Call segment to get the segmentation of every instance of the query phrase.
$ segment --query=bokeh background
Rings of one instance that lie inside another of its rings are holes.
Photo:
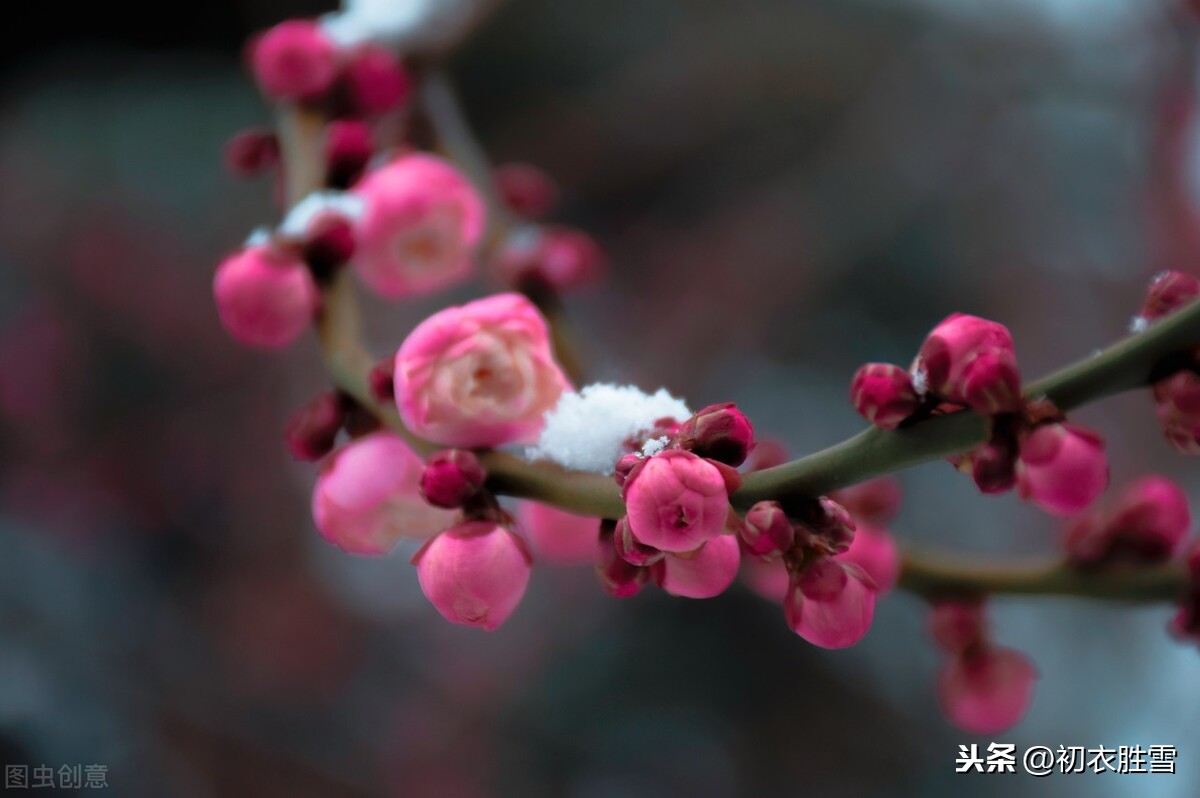
[[[270,116],[240,66],[246,36],[282,18],[330,10],[316,0],[214,0],[141,9],[121,4],[34,4],[6,38],[0,76],[0,764],[106,763],[111,794],[126,796],[463,796],[953,796],[1195,796],[1200,790],[1200,653],[1166,638],[1170,608],[1106,606],[1056,598],[994,601],[995,639],[1029,653],[1042,674],[1025,722],[995,740],[1026,745],[1177,745],[1178,775],[955,775],[958,744],[991,742],[954,730],[940,716],[931,685],[938,662],[918,599],[891,595],[864,643],[846,653],[816,650],[787,630],[780,609],[742,588],[701,603],[650,592],[625,603],[602,596],[589,568],[539,568],[519,613],[496,634],[446,625],[421,596],[405,550],[380,561],[345,556],[322,541],[307,514],[313,468],[291,461],[280,439],[283,419],[324,385],[313,340],[270,356],[239,349],[220,330],[209,292],[214,264],[255,226],[275,220],[270,181],[238,182],[220,168],[225,137]],[[495,161],[530,160],[557,176],[566,197],[560,217],[596,234],[615,264],[604,287],[569,301],[597,377],[671,389],[695,406],[736,398],[762,431],[804,454],[861,428],[845,397],[849,375],[864,360],[907,362],[927,330],[953,309],[1000,319],[1012,328],[1024,372],[1036,376],[1122,335],[1150,275],[1162,268],[1194,269],[1200,250],[1200,122],[1196,119],[1197,12],[1181,0],[508,0],[450,61],[470,117]],[[943,462],[903,474],[907,500],[894,530],[901,539],[979,553],[1053,551],[1057,524],[1011,497],[985,498]],[[1197,469],[1162,441],[1145,394],[1121,397],[1077,414],[1108,437],[1116,484],[1152,470],[1174,476],[1200,499]],[[483,282],[445,298],[368,306],[372,349],[383,356],[431,309],[493,289]]]

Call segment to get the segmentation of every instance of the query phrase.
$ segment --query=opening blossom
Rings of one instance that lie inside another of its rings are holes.
[[[646,460],[643,466],[632,474],[624,486],[627,515],[632,533],[639,542],[666,552],[688,552],[720,534],[724,529],[729,511],[727,488],[720,471],[713,464],[690,452],[682,450],[666,450]]]
[[[866,634],[873,620],[876,593],[871,578],[856,565],[844,563],[834,558],[820,558],[804,565],[792,577],[784,607],[787,622],[794,632],[812,644],[825,648],[836,649],[852,646]]]
[[[453,512],[431,507],[419,493],[419,484],[425,465],[402,438],[389,432],[376,432],[351,442],[323,462],[313,493],[312,512],[318,531],[332,543],[351,553],[377,555],[389,552],[400,538],[423,539],[451,525],[455,517]]]
[[[1063,541],[1069,560],[1077,565],[1094,566],[1118,560],[1147,563],[1165,561],[1174,555],[1192,525],[1187,496],[1175,482],[1163,476],[1148,476],[1131,483],[1109,506],[1095,509],[1073,520]]]
[[[1103,439],[1091,430],[1065,423],[1050,423],[1039,426],[1022,442],[1016,469],[1017,484],[1020,495],[1053,515],[1065,516],[1077,513],[1089,506],[1101,495],[1108,485],[1109,471]]]
[[[912,370],[926,389],[935,395],[985,413],[1012,411],[1019,409],[1021,393],[1020,378],[1011,336],[1007,328],[1002,324],[966,314],[954,313],[943,320],[927,337],[918,354]]]
[[[365,283],[382,296],[396,298],[440,290],[463,281],[470,275],[474,250],[484,231],[485,211],[483,202],[474,186],[446,161],[428,154],[408,154],[399,157],[366,175],[352,190],[364,202],[365,210],[356,221],[357,252],[353,266]]]
[[[545,414],[557,403],[561,394],[569,388],[568,380],[554,360],[546,323],[530,301],[518,294],[502,294],[442,310],[418,325],[403,342],[395,358],[395,398],[402,420],[417,435],[444,445],[470,448],[534,441],[545,423]]]

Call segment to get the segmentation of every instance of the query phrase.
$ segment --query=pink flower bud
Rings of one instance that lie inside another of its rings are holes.
[[[501,279],[511,285],[520,286],[530,280],[537,281],[560,292],[568,292],[582,288],[598,280],[605,270],[606,262],[604,254],[595,240],[581,231],[565,227],[547,226],[522,228],[506,238],[495,258],[494,267]]]
[[[333,449],[337,435],[343,425],[345,418],[344,406],[335,392],[325,392],[296,412],[289,421],[285,429],[285,441],[294,458],[301,461],[314,462],[325,456]]]
[[[599,522],[596,518],[581,516],[539,502],[522,501],[519,506],[519,515],[522,528],[539,560],[565,565],[579,565],[593,563],[597,544]]]
[[[775,501],[761,501],[752,506],[746,514],[739,533],[749,552],[762,556],[776,555],[787,551],[792,547],[795,537],[794,523],[788,517],[779,503]]]
[[[1019,376],[1011,336],[1007,328],[998,323],[966,314],[952,314],[940,323],[927,337],[919,352],[913,369],[931,392],[950,401],[966,404],[979,411],[991,413],[1019,410],[1021,396]]]
[[[638,594],[649,579],[650,569],[634,565],[619,556],[615,548],[613,534],[602,535],[595,547],[596,554],[595,567],[598,578],[604,590],[611,595],[618,598],[627,598]]]
[[[620,457],[614,467],[613,477],[619,487],[623,487],[633,472],[641,467],[646,459],[642,455],[634,453],[628,453]]]
[[[279,163],[280,152],[277,138],[272,132],[260,129],[250,128],[235,133],[226,143],[224,150],[224,161],[227,168],[234,175],[240,177],[254,176],[274,167]]]
[[[352,553],[365,554],[384,554],[401,538],[423,539],[452,524],[455,514],[429,506],[419,493],[418,486],[424,463],[399,436],[387,432],[376,432],[348,444],[323,463],[313,492],[312,511],[317,528],[329,541]]]
[[[1014,650],[985,645],[970,649],[949,659],[937,679],[937,693],[943,710],[951,722],[963,730],[977,734],[993,734],[1006,730],[1020,721],[1030,704],[1037,675],[1036,670],[1026,656]]]
[[[932,605],[930,617],[930,629],[936,643],[947,653],[956,654],[983,642],[986,632],[986,618],[983,601],[977,600],[953,600],[951,601],[940,601]]]
[[[1167,315],[1192,302],[1200,293],[1200,280],[1193,276],[1179,271],[1166,271],[1154,277],[1149,286],[1143,307],[1139,315],[1142,320],[1151,321]]]
[[[1101,512],[1093,512],[1076,519],[1069,528],[1064,542],[1069,561],[1081,565],[1096,565],[1120,560],[1141,563],[1161,562],[1170,559],[1191,528],[1191,520],[1187,497],[1178,485],[1166,477],[1148,476],[1129,485],[1112,506]]]
[[[363,174],[374,152],[375,147],[370,127],[362,120],[335,120],[326,127],[324,153],[328,186],[342,189],[347,188],[355,183]]]
[[[357,113],[367,116],[376,116],[387,112],[397,107],[411,95],[414,85],[412,76],[388,49],[372,45],[365,45],[354,54],[345,67],[345,80]]]
[[[482,488],[486,479],[486,472],[473,452],[462,449],[453,449],[436,453],[428,459],[420,483],[420,491],[427,501],[434,506],[449,509],[459,508]]]
[[[838,554],[846,551],[850,546],[856,532],[856,522],[845,507],[826,495],[804,508],[799,519],[805,527],[796,531],[802,545],[813,548],[825,554]]]
[[[402,344],[395,359],[395,397],[403,422],[417,435],[444,445],[463,447],[485,447],[517,442],[532,443],[543,428],[545,413],[554,407],[569,383],[553,358],[547,325],[533,304],[519,294],[502,294],[442,310],[418,325]]]
[[[914,388],[909,373],[897,365],[883,363],[869,363],[860,367],[852,379],[850,393],[852,403],[857,411],[872,424],[883,429],[895,429],[920,407],[921,401]]]
[[[469,278],[473,251],[483,234],[485,217],[484,205],[476,189],[447,162],[426,154],[410,154],[399,157],[360,180],[353,191],[365,201],[365,210],[357,221],[358,251],[354,265],[362,278],[372,289],[388,299],[437,291]]]
[[[969,456],[973,481],[982,493],[992,495],[1007,492],[1016,484],[1016,469],[1017,451],[1008,438],[997,438],[980,447]]]
[[[214,296],[222,324],[235,339],[248,345],[269,348],[285,346],[297,338],[310,325],[319,302],[319,295],[311,274],[300,260],[282,249],[269,245],[247,247],[227,258],[220,264],[214,278]]]
[[[825,648],[836,649],[849,647],[858,642],[869,630],[873,617],[876,593],[870,578],[854,565],[849,565],[824,556],[803,565],[799,572],[793,575],[784,607],[786,620],[791,629],[810,643]]]
[[[1185,454],[1200,454],[1200,376],[1188,368],[1154,384],[1154,395],[1156,402],[1156,412],[1167,438],[1176,449]]]
[[[395,359],[393,355],[374,365],[368,376],[368,386],[373,398],[380,403],[389,403],[395,401]]]
[[[651,568],[657,584],[671,595],[699,599],[715,597],[726,590],[732,583],[738,572],[740,551],[736,538],[731,535],[720,535],[704,543],[698,550],[681,554],[667,554]]]
[[[1049,423],[1038,427],[1022,442],[1016,472],[1019,495],[1052,515],[1067,516],[1085,509],[1100,496],[1108,485],[1109,471],[1103,439],[1094,431],[1064,423]]]
[[[459,524],[434,537],[413,557],[422,591],[443,617],[451,622],[492,631],[507,620],[523,597],[530,577],[532,557],[520,538],[503,527],[487,521],[467,521]]]
[[[543,171],[535,166],[522,163],[510,163],[499,166],[495,169],[494,176],[497,188],[505,204],[515,213],[526,218],[537,218],[548,212],[556,204],[558,197],[558,190],[553,180]]]
[[[881,476],[831,493],[830,498],[844,507],[854,519],[873,524],[884,525],[891,521],[898,512],[903,496],[899,480],[891,476]]]
[[[872,579],[879,594],[885,594],[894,588],[900,575],[901,561],[898,547],[892,534],[885,528],[859,523],[849,547],[845,552],[837,556],[840,561],[857,565]]]
[[[633,565],[647,567],[659,561],[666,555],[662,551],[640,543],[634,538],[626,518],[618,519],[613,535],[613,542],[615,550],[618,556]]]
[[[708,458],[736,467],[744,462],[754,443],[754,431],[751,422],[733,403],[720,403],[703,408],[682,424],[677,433],[677,439],[680,447],[687,449],[702,457]]]
[[[639,542],[667,552],[682,552],[691,551],[723,531],[727,519],[729,504],[725,483],[718,469],[693,453],[681,450],[666,450],[650,458],[623,486],[630,528]]]
[[[250,56],[252,69],[259,86],[265,95],[278,100],[307,100],[316,98],[329,89],[337,74],[336,52],[333,43],[326,37],[319,24],[309,20],[289,20],[275,26],[262,34],[253,45]]]

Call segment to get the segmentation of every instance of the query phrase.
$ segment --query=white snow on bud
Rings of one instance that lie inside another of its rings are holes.
[[[1148,320],[1143,315],[1136,315],[1131,318],[1129,325],[1129,329],[1130,333],[1135,334],[1143,332],[1148,328],[1149,324]]]
[[[320,22],[327,36],[337,45],[347,48],[370,42],[394,48],[408,54],[443,48],[451,44],[464,33],[466,28],[491,0],[343,0],[341,10],[321,18]]]
[[[318,217],[326,213],[333,213],[354,221],[365,210],[365,203],[362,198],[354,194],[336,191],[318,191],[310,194],[293,206],[279,227],[279,232],[285,236],[301,238],[305,235],[311,223]]]
[[[662,388],[652,395],[644,393],[635,387],[601,383],[586,386],[578,392],[566,392],[561,396],[557,406],[546,414],[546,425],[536,446],[530,448],[527,453],[529,459],[546,459],[570,469],[607,474],[611,473],[616,460],[625,452],[624,444],[628,439],[640,440],[652,432],[656,421],[667,417],[682,421],[693,415],[686,404]],[[652,455],[665,446],[667,439],[663,437],[647,443],[641,452],[647,456]]]
[[[660,437],[651,439],[645,442],[640,453],[644,457],[650,457],[664,450],[669,441],[667,436]]]
[[[249,248],[262,246],[270,242],[272,234],[270,228],[264,226],[260,226],[253,229],[242,246]]]
[[[911,375],[911,380],[915,393],[919,396],[925,396],[928,390],[928,376],[924,367],[917,367],[912,370]]]

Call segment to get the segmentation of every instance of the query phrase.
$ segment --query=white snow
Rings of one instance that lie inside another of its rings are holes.
[[[527,453],[530,459],[548,459],[570,469],[610,474],[616,461],[624,452],[623,444],[629,439],[640,440],[652,432],[655,421],[667,417],[682,421],[691,416],[691,412],[683,401],[660,389],[655,394],[647,394],[635,387],[602,383],[585,386],[580,392],[564,392],[555,408],[546,414],[546,425],[536,446],[530,448]],[[645,443],[642,454],[649,456],[661,450],[668,440],[664,437]]]
[[[319,191],[310,194],[292,207],[279,227],[279,232],[286,236],[299,238],[304,236],[313,220],[325,213],[334,213],[352,220],[360,216],[364,210],[366,202],[360,197],[351,193],[335,191]]]
[[[918,396],[925,396],[928,389],[928,378],[927,373],[923,367],[918,366],[913,368],[911,375],[912,384],[914,389]]]
[[[334,43],[342,47],[353,47],[367,41],[395,48],[408,54],[441,48],[453,43],[490,0],[343,0],[341,11],[323,16],[320,21],[325,32]]]
[[[269,227],[263,226],[254,228],[245,241],[243,246],[249,248],[262,246],[268,243],[271,239],[271,231]]]
[[[1129,326],[1130,333],[1135,334],[1145,331],[1149,325],[1149,321],[1143,316],[1137,315],[1132,317]]]

